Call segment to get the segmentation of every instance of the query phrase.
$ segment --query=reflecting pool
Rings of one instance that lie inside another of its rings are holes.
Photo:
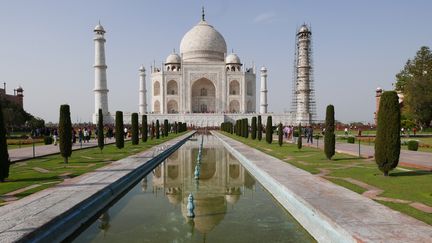
[[[235,157],[231,155],[215,137],[196,135],[155,169],[103,214],[76,238],[74,242],[314,242],[314,240],[302,227],[246,170]],[[187,217],[188,194],[194,195],[194,218]],[[201,162],[199,168],[199,180],[194,180],[199,147],[203,138],[203,148],[201,154]]]

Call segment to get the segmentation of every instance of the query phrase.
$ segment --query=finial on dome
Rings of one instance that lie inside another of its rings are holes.
[[[205,10],[203,5],[202,8],[202,21],[205,21]]]

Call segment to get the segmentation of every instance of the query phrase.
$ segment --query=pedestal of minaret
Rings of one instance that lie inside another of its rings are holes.
[[[267,69],[263,66],[260,71],[261,77],[261,84],[260,95],[261,93],[260,100],[260,113],[263,114],[267,113],[268,112],[267,107],[268,109],[267,96],[268,91],[267,88]]]
[[[142,115],[147,113],[146,93],[145,74],[145,70],[144,66],[141,66],[139,70],[139,113]]]
[[[105,31],[100,23],[95,27],[94,32],[95,34],[93,39],[95,47],[95,61],[94,65],[95,79],[94,93],[95,101],[95,111],[93,115],[93,123],[97,125],[98,118],[97,120],[99,109],[102,109],[102,113],[104,116],[104,123],[112,123],[108,108],[108,96],[107,79],[106,72],[107,66],[105,60],[105,43],[106,41],[104,37]]]

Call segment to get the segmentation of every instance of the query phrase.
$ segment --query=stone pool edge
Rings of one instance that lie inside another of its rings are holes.
[[[142,175],[150,171],[158,164],[164,160],[186,142],[196,131],[191,131],[186,134],[155,146],[143,152],[117,161],[91,172],[64,182],[56,186],[34,194],[9,205],[0,208],[0,242],[59,242],[65,240],[96,214],[137,182]],[[151,156],[164,146],[169,147],[159,154]]]
[[[432,226],[386,207],[365,197],[316,176],[230,138],[218,132],[212,132],[222,143],[242,164],[317,241],[324,242],[429,242],[432,237]]]

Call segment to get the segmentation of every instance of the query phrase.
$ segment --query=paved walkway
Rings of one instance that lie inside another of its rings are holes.
[[[28,147],[20,148],[16,149],[12,149],[8,150],[11,161],[12,162],[16,162],[33,158],[33,147]],[[59,145],[56,146],[52,144],[50,145],[45,145],[35,146],[35,157],[39,157],[59,153]],[[76,150],[86,148],[97,147],[97,140],[93,139],[88,143],[82,143],[82,145],[78,143],[73,144],[72,150]],[[115,143],[115,139],[107,139],[105,144],[110,144]]]
[[[119,196],[123,190],[132,184],[142,169],[151,159],[175,145],[179,145],[181,141],[190,136],[192,132],[186,134],[168,141],[162,144],[153,147],[139,154],[125,158],[93,171],[80,176],[69,179],[51,188],[36,193],[10,204],[0,207],[0,242],[29,241],[28,236],[33,242],[34,238],[43,242],[58,242],[65,239],[61,237],[69,236],[74,231],[83,223],[97,212],[101,208],[95,208],[108,204],[114,197]],[[73,220],[80,220],[79,224]]]
[[[401,150],[399,162],[399,165],[404,166],[427,170],[432,170],[432,153],[416,151]],[[337,142],[336,145],[336,151],[340,153],[351,154],[349,155],[358,156],[359,154],[359,147],[358,143],[356,144],[343,143]],[[361,144],[360,147],[360,153],[362,157],[369,158],[374,158],[374,146],[370,146]],[[306,144],[307,139],[303,139],[303,145],[313,147],[317,147],[317,142],[314,138],[314,143],[310,145]],[[323,150],[324,147],[324,142],[321,138],[318,142],[318,147]],[[274,139],[278,139],[275,136]]]
[[[384,206],[368,198],[309,173],[280,160],[216,132],[214,132],[224,143],[228,148],[258,180],[318,241],[349,242],[431,242],[432,236],[432,227],[420,221]],[[327,233],[331,238],[321,238]]]

